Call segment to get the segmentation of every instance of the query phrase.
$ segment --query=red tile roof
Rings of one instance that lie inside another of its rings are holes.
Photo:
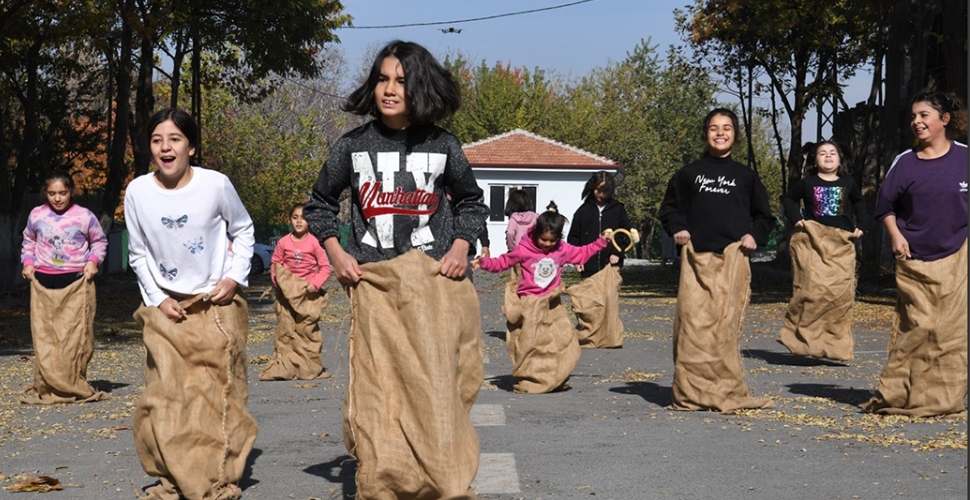
[[[565,168],[572,169],[612,170],[621,168],[619,164],[607,158],[520,129],[516,129],[509,132],[464,145],[463,150],[473,168],[491,167]]]

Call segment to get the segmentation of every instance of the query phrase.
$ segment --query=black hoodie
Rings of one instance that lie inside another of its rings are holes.
[[[774,226],[775,218],[771,213],[767,192],[756,171],[727,157],[719,159],[706,154],[702,159],[682,167],[670,180],[658,214],[664,228],[671,236],[682,230],[690,231],[690,241],[695,251],[721,253],[730,244],[739,240],[746,234],[750,234],[759,246],[765,245]]]
[[[630,223],[624,205],[613,198],[607,200],[601,213],[596,203],[594,195],[589,195],[586,200],[576,211],[570,223],[570,227],[567,237],[567,242],[575,246],[583,246],[596,240],[602,231],[608,228],[615,230],[621,228],[630,230]],[[585,278],[591,276],[609,264],[609,257],[614,254],[620,258],[617,265],[622,266],[624,257],[623,253],[617,250],[614,245],[610,244],[587,261],[581,274]]]

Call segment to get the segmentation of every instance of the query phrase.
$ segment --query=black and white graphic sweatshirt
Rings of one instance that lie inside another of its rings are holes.
[[[488,208],[459,142],[454,136],[434,125],[414,126],[402,131],[390,130],[377,119],[346,133],[334,144],[314,186],[303,215],[312,233],[321,241],[338,235],[339,196],[349,185],[351,193],[351,232],[345,250],[360,263],[383,261],[417,248],[438,260],[449,250],[455,238],[465,239],[472,247],[484,228]]]
[[[775,222],[768,200],[767,192],[757,173],[749,167],[728,158],[716,158],[708,155],[683,167],[670,180],[658,215],[665,229],[671,236],[682,230],[688,230],[691,235],[690,241],[695,251],[721,253],[730,244],[739,240],[746,234],[750,234],[759,246],[765,245]]]

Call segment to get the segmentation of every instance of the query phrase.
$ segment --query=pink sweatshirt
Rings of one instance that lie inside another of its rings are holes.
[[[534,225],[538,215],[532,211],[516,212],[511,214],[506,231],[506,240],[508,251],[512,251],[518,244],[524,235],[527,235]]]
[[[293,274],[305,280],[320,289],[331,273],[331,266],[325,252],[316,237],[308,233],[305,238],[299,241],[293,239],[291,233],[280,238],[275,248],[271,261],[273,263],[280,263]],[[271,282],[276,283],[275,273],[271,265]]]
[[[521,264],[522,276],[518,291],[519,296],[533,295],[538,296],[545,295],[558,287],[561,281],[561,273],[563,264],[581,264],[607,246],[607,240],[601,237],[589,244],[579,247],[571,245],[562,240],[551,250],[546,252],[538,248],[530,237],[524,237],[513,250],[496,258],[482,257],[480,263],[481,269],[491,272],[500,272],[510,268],[516,264]]]
[[[21,261],[23,266],[33,265],[37,271],[47,274],[61,274],[81,272],[87,262],[102,263],[107,253],[107,238],[96,216],[89,210],[73,203],[63,214],[57,214],[46,203],[35,208],[30,212],[23,236]]]

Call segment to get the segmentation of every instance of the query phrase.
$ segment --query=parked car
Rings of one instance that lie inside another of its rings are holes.
[[[270,268],[272,256],[274,251],[274,246],[259,243],[255,243],[254,248],[254,253],[251,262],[251,267],[250,274],[261,274],[265,271]]]

